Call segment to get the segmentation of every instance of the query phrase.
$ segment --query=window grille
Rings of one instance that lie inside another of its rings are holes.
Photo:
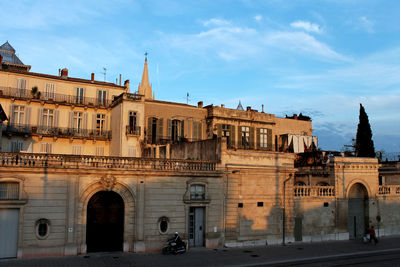
[[[205,186],[203,185],[191,185],[190,190],[190,199],[193,200],[204,200],[205,198]]]

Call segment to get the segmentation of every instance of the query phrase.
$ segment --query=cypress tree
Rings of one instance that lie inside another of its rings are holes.
[[[368,116],[365,111],[365,110],[361,103],[360,105],[359,122],[357,131],[355,149],[355,155],[358,157],[375,157],[375,153],[374,144],[372,138],[372,133],[369,121]]]

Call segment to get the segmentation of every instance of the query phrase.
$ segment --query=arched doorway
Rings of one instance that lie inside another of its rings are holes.
[[[87,208],[87,223],[86,236],[87,252],[118,251],[122,251],[123,247],[124,221],[124,203],[122,198],[118,193],[111,191],[99,191],[90,198]]]
[[[367,190],[364,185],[360,183],[356,183],[350,188],[348,196],[348,227],[349,235],[350,239],[356,239],[360,238],[364,235],[365,231],[368,227],[368,220],[369,216],[368,207],[368,194]]]

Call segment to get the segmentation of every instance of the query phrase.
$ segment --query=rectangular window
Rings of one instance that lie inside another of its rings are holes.
[[[190,188],[190,199],[193,200],[204,200],[205,198],[205,186],[203,185],[191,185]]]
[[[43,109],[43,111],[42,124],[44,128],[52,128],[54,124],[54,110],[50,109]]]
[[[28,96],[26,88],[27,87],[27,83],[26,79],[17,78],[17,86],[16,84],[17,90],[17,97],[26,97]]]
[[[137,123],[137,112],[131,111],[129,113],[129,128],[134,129],[136,127]]]
[[[75,155],[81,155],[82,149],[83,148],[79,145],[73,145],[72,148],[72,154]]]
[[[97,99],[99,105],[106,105],[106,91],[104,90],[98,90],[98,94]]]
[[[43,153],[51,154],[52,152],[52,144],[50,143],[44,143],[40,144],[40,152]]]
[[[55,84],[53,83],[46,83],[45,87],[44,98],[46,99],[50,99],[55,100]]]
[[[105,130],[105,116],[107,115],[103,114],[97,114],[96,117],[96,130],[97,134],[102,134]]]
[[[268,130],[266,129],[260,129],[260,133],[259,140],[260,142],[259,147],[262,148],[267,148],[268,143],[267,139],[268,141],[268,133],[267,135]]]
[[[225,137],[227,140],[227,145],[229,146],[231,142],[230,143],[231,139],[231,125],[223,124],[222,125],[222,137]]]
[[[242,145],[244,147],[249,147],[250,145],[250,127],[242,126],[241,129],[242,134],[241,132]]]
[[[23,146],[24,142],[19,140],[14,140],[16,141],[11,141],[11,149],[10,149],[12,153],[18,153],[23,150]]]
[[[73,115],[73,128],[74,128],[76,132],[80,133],[82,131],[83,127],[83,113],[81,112],[74,112]]]
[[[19,199],[19,183],[17,182],[0,182],[0,200],[15,200]]]
[[[78,104],[83,104],[84,102],[84,88],[78,87],[76,89],[76,94],[75,103]]]
[[[13,108],[13,119],[12,123],[15,124],[22,124],[24,123],[25,115],[25,107],[23,106],[14,105]]]
[[[95,150],[96,156],[104,156],[104,147],[102,146],[98,147],[96,147],[96,152]]]

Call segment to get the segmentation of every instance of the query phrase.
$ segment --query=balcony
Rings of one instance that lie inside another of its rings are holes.
[[[333,186],[294,186],[294,196],[302,198],[303,197],[334,197],[335,195],[335,187]]]
[[[154,170],[180,172],[192,172],[194,176],[200,172],[213,172],[219,174],[219,173],[216,169],[217,161],[204,161],[184,160],[162,159],[137,158],[129,157],[116,157],[76,155],[46,154],[22,153],[12,153],[0,152],[0,167],[42,168],[73,169],[100,169],[109,170],[110,168],[128,170]]]
[[[378,191],[378,195],[383,196],[390,196],[400,195],[400,185],[389,185],[385,186],[379,186]]]
[[[126,135],[140,136],[141,132],[141,127],[139,126],[134,125],[134,126],[127,125],[126,128]]]
[[[7,135],[11,136],[13,135],[36,136],[58,137],[71,138],[91,139],[96,140],[110,140],[112,135],[111,136],[111,131],[100,130],[94,129],[80,129],[74,128],[54,127],[36,126],[21,124],[10,124],[2,131]]]
[[[86,97],[80,97],[72,95],[68,95],[52,93],[46,94],[48,93],[39,92],[42,94],[32,94],[31,90],[21,89],[9,87],[0,87],[0,97],[4,97],[8,98],[24,100],[40,101],[44,101],[47,103],[51,103],[64,104],[78,106],[102,108],[109,108],[112,101],[108,99],[102,99]]]

